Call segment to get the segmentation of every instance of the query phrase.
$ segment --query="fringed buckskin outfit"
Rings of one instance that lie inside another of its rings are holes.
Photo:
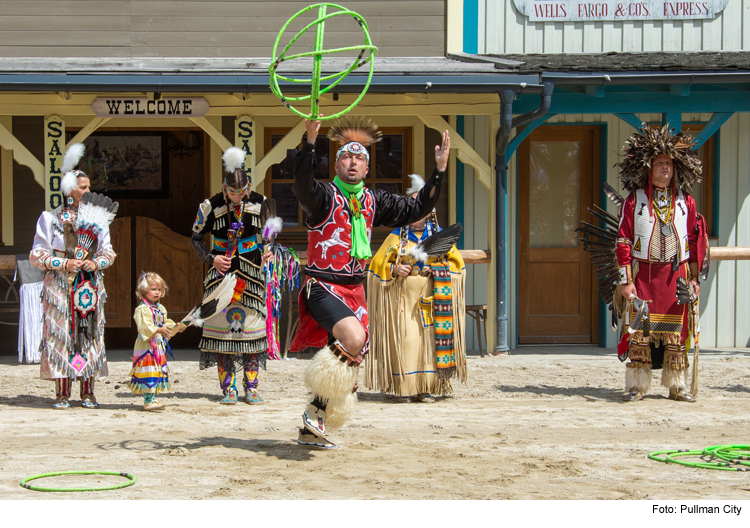
[[[626,399],[637,400],[649,390],[651,383],[651,369],[663,368],[661,384],[669,390],[670,399],[693,400],[686,392],[688,362],[687,347],[691,329],[698,321],[692,321],[690,306],[677,304],[677,279],[699,280],[699,273],[707,263],[708,245],[705,220],[697,213],[695,201],[687,192],[693,183],[700,180],[701,169],[692,147],[692,138],[681,134],[674,135],[665,127],[660,130],[644,128],[642,134],[634,134],[628,143],[626,160],[620,164],[623,187],[630,192],[621,209],[616,251],[621,286],[635,284],[638,298],[648,301],[649,335],[645,337],[643,325],[629,335],[628,326],[636,314],[632,305],[626,314],[622,332],[624,345],[629,336],[628,358],[626,373]],[[667,189],[654,188],[649,171],[652,161],[660,154],[666,154],[673,162],[673,176]]]
[[[324,439],[325,430],[340,427],[351,414],[356,397],[351,390],[356,381],[357,369],[348,366],[336,356],[347,357],[358,365],[369,347],[368,313],[363,283],[367,263],[366,258],[357,258],[352,254],[364,238],[369,257],[369,244],[373,226],[399,227],[413,223],[427,215],[434,207],[438,199],[443,173],[436,170],[424,188],[414,200],[378,189],[361,188],[356,193],[346,193],[334,182],[318,182],[315,178],[316,162],[313,144],[306,142],[295,158],[294,193],[307,215],[308,239],[306,277],[299,296],[299,327],[290,347],[290,351],[299,351],[309,347],[324,347],[314,357],[305,374],[305,384],[312,390],[314,398],[303,415],[303,426],[313,435]],[[332,336],[332,329],[336,322],[355,315],[363,327],[368,338],[363,350],[346,351]],[[356,141],[339,141],[344,145],[339,150],[367,156],[366,146]]]
[[[207,319],[203,326],[203,334],[200,345],[200,370],[217,365],[221,389],[226,396],[231,390],[236,394],[236,373],[241,370],[243,374],[243,385],[246,393],[255,392],[258,386],[258,369],[266,367],[267,353],[265,287],[262,272],[262,250],[261,229],[266,219],[263,204],[270,201],[258,193],[251,192],[239,203],[235,205],[221,192],[206,200],[200,205],[193,228],[192,245],[203,261],[211,265],[204,281],[204,299],[212,293],[224,277],[213,265],[214,256],[225,256],[231,243],[237,244],[227,273],[236,272],[238,279],[245,280],[245,287],[239,299],[235,301],[225,310]],[[209,252],[202,239],[207,233],[213,235],[213,246]]]
[[[408,226],[393,231],[386,239],[370,263],[367,283],[368,303],[372,313],[370,360],[366,362],[365,382],[367,387],[404,398],[428,394],[442,396],[453,393],[450,378],[457,378],[465,383],[467,375],[465,348],[465,304],[464,300],[465,268],[462,258],[454,245],[445,258],[423,265],[416,263],[407,277],[394,275],[393,270],[399,256],[403,258],[407,251],[431,235],[435,230],[433,223],[428,221],[423,231],[417,233]]]
[[[103,270],[111,266],[115,258],[110,241],[109,227],[103,226],[91,246],[89,259],[96,264],[96,270],[92,272],[82,270],[73,275],[65,270],[68,256],[72,257],[76,249],[77,235],[77,209],[65,206],[60,206],[51,212],[43,212],[37,223],[36,232],[30,258],[31,263],[45,271],[41,300],[43,313],[42,338],[40,346],[41,358],[41,379],[56,381],[56,397],[66,399],[70,397],[73,382],[79,379],[81,398],[89,397],[94,401],[94,381],[96,377],[108,375],[104,338],[105,319],[104,308],[107,296],[103,280]],[[74,292],[85,309],[89,310],[85,317],[73,308]],[[89,302],[94,302],[95,306],[84,306]]]

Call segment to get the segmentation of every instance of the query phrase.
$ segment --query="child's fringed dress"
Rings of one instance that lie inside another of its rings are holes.
[[[160,304],[149,304],[144,301],[135,310],[134,317],[138,332],[138,337],[134,345],[133,362],[133,367],[130,374],[131,378],[129,388],[133,394],[157,394],[169,390],[168,369],[165,352],[168,346],[162,336],[155,333],[159,327],[165,326],[169,328],[175,327],[175,323],[167,318],[167,310]]]

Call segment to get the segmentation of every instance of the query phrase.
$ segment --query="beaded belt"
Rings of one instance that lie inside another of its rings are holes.
[[[257,241],[258,235],[253,236],[241,239],[237,242],[237,248],[239,253],[242,254],[252,251],[260,247]],[[221,239],[214,237],[213,250],[224,253],[229,249],[229,241],[226,239]]]

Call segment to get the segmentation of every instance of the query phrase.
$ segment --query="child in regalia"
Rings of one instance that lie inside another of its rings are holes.
[[[154,272],[145,272],[141,275],[135,295],[141,300],[134,313],[138,334],[134,347],[133,365],[129,387],[133,394],[144,394],[144,411],[155,411],[164,409],[165,405],[154,400],[156,395],[169,389],[168,371],[166,352],[169,347],[167,343],[174,333],[178,333],[185,329],[184,325],[178,325],[167,317],[167,309],[158,301],[167,294],[168,288],[163,278]]]

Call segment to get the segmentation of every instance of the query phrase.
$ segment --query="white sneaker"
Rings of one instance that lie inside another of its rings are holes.
[[[329,440],[325,438],[319,438],[305,429],[300,429],[297,441],[298,444],[309,447],[325,450],[329,450],[340,449],[340,447]]]

